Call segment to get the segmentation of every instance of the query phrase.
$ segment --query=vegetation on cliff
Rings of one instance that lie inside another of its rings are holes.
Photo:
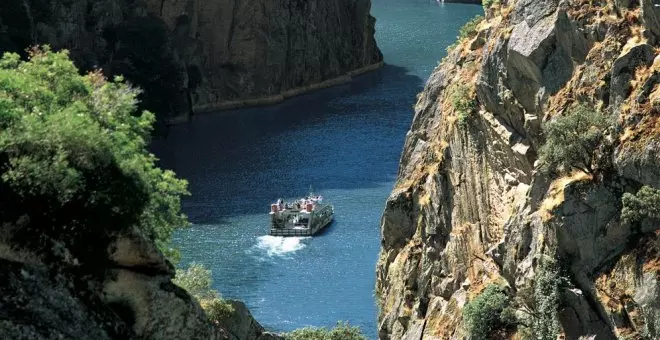
[[[187,219],[180,209],[180,199],[187,193],[185,181],[156,166],[156,158],[146,149],[155,115],[149,112],[137,110],[139,90],[129,86],[119,77],[108,81],[99,70],[82,75],[70,59],[67,51],[54,52],[46,46],[31,48],[25,61],[17,54],[7,53],[0,60],[0,252],[5,270],[13,270],[23,275],[9,275],[0,287],[6,293],[0,301],[1,309],[13,311],[7,322],[0,325],[0,333],[40,333],[29,337],[40,339],[46,334],[65,334],[75,338],[106,339],[116,333],[148,339],[190,338],[191,334],[210,339],[218,338],[222,330],[212,327],[198,306],[185,292],[171,283],[174,270],[163,254],[176,262],[177,252],[170,247],[170,238],[175,229],[186,226]],[[70,311],[72,303],[81,307]],[[93,335],[83,329],[96,329]],[[29,288],[40,292],[28,294]],[[33,298],[38,302],[24,303]]]
[[[164,253],[174,256],[175,252],[168,246],[173,229],[187,225],[186,217],[180,211],[180,196],[187,194],[185,181],[177,178],[173,172],[160,169],[155,164],[156,159],[146,148],[154,117],[151,112],[136,112],[138,90],[130,87],[119,78],[109,82],[99,71],[81,76],[65,51],[53,52],[45,47],[31,49],[28,61],[21,61],[17,54],[5,54],[0,61],[0,200],[0,220],[16,229],[16,241],[42,251],[48,251],[47,237],[62,240],[80,262],[88,262],[95,258],[111,233],[135,226],[145,235],[154,241]]]
[[[185,270],[177,269],[173,282],[187,291],[198,300],[211,322],[218,325],[234,312],[234,308],[225,300],[221,296],[217,291],[211,288],[212,284],[211,271],[207,269],[201,264],[193,263]]]
[[[559,268],[554,260],[549,259],[542,262],[534,282],[534,293],[533,297],[534,305],[532,317],[532,332],[537,340],[552,340],[556,339],[560,332],[560,327],[558,315],[561,304],[560,288],[564,281],[559,274]]]
[[[446,57],[434,71],[415,105],[415,116],[405,144],[398,179],[382,219],[383,245],[378,264],[377,288],[381,306],[378,335],[383,339],[416,338],[478,338],[496,331],[476,319],[498,314],[500,304],[507,297],[491,292],[478,296],[492,282],[506,281],[506,292],[516,316],[512,337],[526,339],[578,338],[582,337],[652,339],[658,338],[659,265],[660,227],[657,207],[660,202],[659,112],[660,85],[660,10],[652,1],[580,0],[554,1],[512,0],[484,2],[485,19],[468,23]]]
[[[347,323],[340,322],[332,329],[308,327],[299,329],[283,334],[284,339],[289,340],[366,340],[367,338],[362,333],[359,328],[355,326],[351,326]]]
[[[155,164],[156,159],[146,148],[154,117],[149,111],[137,112],[139,90],[128,86],[120,77],[110,82],[98,71],[81,76],[65,51],[54,52],[44,47],[31,49],[28,61],[21,61],[17,54],[5,54],[0,62],[0,218],[6,235],[14,235],[11,241],[47,256],[55,255],[50,240],[59,240],[71,251],[77,263],[95,265],[107,256],[104,251],[114,234],[135,227],[173,261],[177,262],[178,252],[170,246],[170,238],[175,229],[186,226],[188,218],[180,212],[180,198],[187,193],[185,181],[177,178],[173,172],[160,169]],[[194,263],[186,270],[177,270],[174,282],[186,290],[198,300],[212,322],[216,323],[233,312],[233,308],[212,289],[210,271]]]
[[[515,324],[515,316],[511,307],[511,300],[503,288],[495,284],[491,284],[473,300],[466,305],[463,311],[463,316],[466,321],[466,327],[472,339],[488,339],[492,337],[492,333]]]
[[[630,223],[638,223],[648,218],[656,221],[660,219],[660,190],[655,189],[648,186],[643,186],[636,194],[629,193],[625,193],[622,198],[623,207],[621,215],[622,219]]]
[[[108,81],[99,70],[81,76],[66,51],[55,52],[45,46],[31,49],[25,61],[18,54],[6,53],[0,60],[0,250],[7,257],[7,248],[27,250],[56,271],[76,271],[69,279],[84,286],[79,294],[96,303],[95,308],[123,320],[130,327],[143,317],[143,327],[138,334],[161,339],[164,333],[179,339],[182,334],[197,334],[205,339],[235,328],[260,336],[264,331],[243,306],[241,314],[212,287],[211,272],[199,264],[191,264],[186,270],[178,269],[172,281],[195,298],[215,328],[210,326],[197,306],[169,281],[174,270],[161,254],[166,255],[171,262],[178,263],[178,252],[170,246],[171,233],[189,223],[181,210],[181,198],[187,194],[187,183],[172,172],[156,167],[156,157],[146,149],[154,119],[152,112],[138,110],[140,90],[130,86],[120,77]],[[290,333],[293,339],[365,339],[358,328],[342,324],[331,330],[307,328]],[[177,310],[149,310],[155,306],[169,306]],[[15,280],[7,285],[19,286],[25,283]],[[159,325],[164,319],[174,322],[165,326]],[[103,327],[114,327],[116,323],[108,322]],[[67,331],[68,325],[56,325]],[[85,310],[80,313],[96,313]]]
[[[456,112],[458,125],[464,128],[474,116],[476,113],[477,107],[476,103],[472,98],[471,89],[469,86],[461,84],[456,84],[452,89],[450,94],[449,94],[452,107],[453,107]]]
[[[595,161],[598,155],[596,151],[603,141],[605,130],[610,124],[604,115],[585,105],[579,105],[571,110],[565,115],[548,122],[544,125],[543,130],[546,139],[545,144],[539,149],[539,159],[542,163],[541,169],[550,173],[569,173],[575,169],[583,171],[588,174],[593,174]]]
[[[470,20],[459,29],[459,34],[458,34],[456,42],[448,47],[447,50],[449,51],[454,48],[458,46],[461,41],[467,39],[472,38],[477,32],[477,27],[485,18],[481,15],[477,15]]]

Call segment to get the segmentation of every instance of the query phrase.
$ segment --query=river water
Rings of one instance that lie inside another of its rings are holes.
[[[308,325],[332,327],[339,319],[360,326],[370,339],[376,339],[377,311],[374,298],[375,268],[380,244],[379,222],[386,200],[393,185],[406,132],[411,122],[416,95],[465,22],[482,11],[480,6],[438,3],[434,0],[373,0],[372,13],[377,19],[377,41],[384,55],[386,66],[380,70],[360,77],[353,83],[298,97],[272,107],[238,110],[194,117],[192,122],[174,127],[166,139],[154,142],[153,151],[161,160],[159,165],[173,170],[188,181],[192,195],[184,200],[183,208],[194,226],[176,233],[174,242],[182,251],[182,267],[193,261],[202,263],[213,270],[214,287],[225,297],[243,300],[260,323],[272,331],[287,331]],[[306,194],[311,186],[335,207],[335,220],[322,234],[313,238],[283,238],[267,236],[269,227],[269,204],[278,198],[292,198]]]

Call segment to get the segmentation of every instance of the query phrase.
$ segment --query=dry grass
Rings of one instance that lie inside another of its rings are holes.
[[[550,97],[546,105],[546,120],[563,112],[571,106],[578,102],[591,104],[595,107],[603,107],[602,101],[596,102],[600,92],[609,92],[609,84],[604,81],[610,72],[613,61],[606,57],[619,51],[620,47],[616,40],[610,37],[603,41],[595,43],[587,55],[584,63],[576,67],[570,80],[554,95]]]
[[[655,231],[655,233],[648,237],[648,239],[642,245],[639,249],[643,252],[642,256],[643,260],[643,272],[655,272],[658,277],[660,277],[660,229]]]
[[[644,237],[635,248],[631,249],[620,257],[613,268],[599,275],[595,281],[596,291],[600,304],[604,306],[607,312],[622,318],[629,318],[631,324],[641,326],[644,322],[639,308],[635,303],[631,303],[639,282],[638,272],[646,273],[653,272],[660,276],[660,261],[658,257],[660,253],[660,230],[655,233]],[[630,327],[616,328],[617,335],[626,336],[631,339],[641,339],[640,334]]]
[[[628,53],[634,47],[647,43],[647,39],[641,35],[641,31],[638,26],[631,28],[632,33],[637,32],[635,36],[634,34],[626,43],[623,47],[619,55],[619,57],[620,57]]]
[[[540,216],[545,223],[553,218],[553,211],[559,207],[565,201],[564,191],[567,186],[572,183],[592,180],[593,176],[581,171],[574,171],[571,175],[565,176],[557,179],[552,182],[544,200],[539,209]]]

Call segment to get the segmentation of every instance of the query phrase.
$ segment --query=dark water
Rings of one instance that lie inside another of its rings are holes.
[[[189,180],[192,196],[184,200],[184,209],[194,226],[176,235],[175,242],[183,252],[182,265],[193,261],[200,262],[213,269],[214,287],[226,297],[244,300],[255,316],[266,328],[276,331],[286,331],[305,326],[333,326],[337,320],[346,320],[363,328],[370,338],[376,338],[376,309],[373,293],[376,261],[379,249],[379,222],[386,199],[392,188],[405,135],[412,118],[412,105],[426,78],[445,54],[445,48],[454,41],[459,27],[470,18],[481,11],[480,6],[438,3],[426,0],[373,0],[372,14],[377,18],[377,39],[387,64],[382,70],[362,76],[354,83],[295,98],[277,106],[198,116],[190,123],[173,128],[166,140],[154,142],[153,149],[164,167],[173,169],[180,176]],[[335,220],[322,235],[312,238],[280,238],[267,236],[269,204],[279,197],[290,198],[306,194],[311,185],[335,206]]]

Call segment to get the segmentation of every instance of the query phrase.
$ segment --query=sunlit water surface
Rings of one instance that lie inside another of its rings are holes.
[[[182,266],[194,261],[203,263],[213,271],[214,287],[226,297],[243,300],[260,323],[272,331],[286,331],[305,326],[333,326],[337,320],[346,320],[361,327],[370,338],[376,339],[377,311],[373,294],[376,264],[379,248],[379,223],[386,199],[392,189],[405,136],[411,122],[415,97],[438,62],[445,54],[445,48],[454,41],[460,26],[481,11],[481,6],[437,3],[425,0],[373,0],[372,13],[377,19],[377,40],[387,64],[383,69],[360,77],[354,83],[295,98],[277,106],[196,116],[191,123],[174,127],[166,139],[154,142],[153,149],[164,167],[172,169],[189,181],[192,195],[184,200],[184,209],[194,226],[175,234],[175,243],[182,251]],[[320,236],[309,238],[285,238],[266,236],[269,228],[269,204],[279,197],[290,198],[306,194],[310,185],[335,206],[335,220]]]

